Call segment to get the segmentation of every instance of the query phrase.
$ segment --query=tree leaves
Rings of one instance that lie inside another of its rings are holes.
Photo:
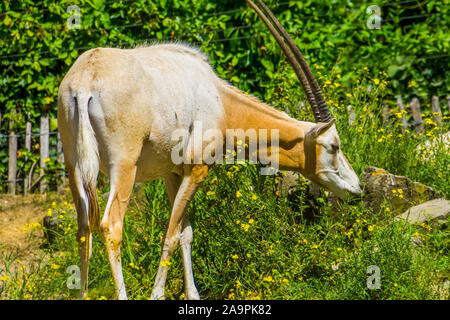
[[[99,46],[130,47],[147,43],[156,40],[165,41],[179,40],[197,45],[210,56],[210,60],[219,76],[229,80],[243,89],[272,100],[268,90],[263,91],[265,82],[272,80],[281,67],[280,61],[284,61],[275,42],[254,13],[243,1],[224,0],[220,1],[194,0],[185,1],[165,0],[150,1],[146,0],[124,1],[82,0],[75,2],[80,10],[81,29],[67,29],[67,21],[74,12],[69,13],[67,9],[74,2],[47,0],[18,2],[7,0],[0,4],[0,102],[3,115],[17,108],[17,103],[4,103],[10,101],[29,104],[37,117],[45,97],[53,97],[49,116],[56,117],[56,99],[59,82],[78,56],[88,49]],[[410,9],[403,5],[383,6],[381,29],[367,29],[366,21],[369,16],[365,10],[373,3],[367,0],[358,3],[338,2],[331,0],[283,1],[265,0],[293,37],[310,65],[316,63],[326,67],[324,72],[330,72],[338,59],[343,79],[348,79],[349,88],[358,79],[355,70],[369,65],[374,74],[385,70],[391,78],[392,95],[413,93],[408,83],[415,80],[420,95],[446,94],[450,85],[450,79],[445,74],[449,61],[449,43],[448,6],[438,1],[429,1],[426,6]],[[409,16],[427,15],[417,23]]]

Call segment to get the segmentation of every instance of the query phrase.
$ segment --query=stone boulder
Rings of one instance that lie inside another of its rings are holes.
[[[402,214],[396,217],[396,220],[404,220],[410,223],[422,223],[427,222],[431,224],[435,224],[439,220],[445,220],[449,217],[450,211],[450,201],[443,199],[433,199],[435,200],[428,201],[419,205],[411,207]]]
[[[405,176],[394,175],[383,169],[375,167],[368,167],[363,170],[361,181],[364,186],[364,201],[365,207],[370,208],[375,213],[379,213],[381,207],[383,202],[387,201],[389,208],[393,211],[403,212],[413,206],[438,198],[437,193],[430,187],[418,182],[414,182]],[[336,209],[340,201],[333,193],[325,191],[296,172],[286,171],[279,171],[277,174],[280,180],[278,189],[283,197],[293,198],[301,196],[305,199],[305,204],[310,206],[311,210],[316,211],[322,199],[333,205]]]
[[[430,187],[418,182],[414,182],[405,176],[398,176],[390,173],[383,169],[374,167],[368,167],[363,170],[362,182],[364,186],[364,201],[366,206],[372,208],[374,213],[378,213],[384,200],[388,201],[391,210],[404,211],[412,206],[437,198],[436,192]]]

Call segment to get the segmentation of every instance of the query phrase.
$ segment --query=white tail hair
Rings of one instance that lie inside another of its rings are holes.
[[[78,111],[78,133],[76,139],[76,147],[77,159],[76,168],[80,174],[83,187],[88,201],[87,208],[89,227],[92,230],[94,226],[99,231],[99,210],[96,192],[96,182],[99,169],[99,160],[97,140],[89,118],[88,107],[92,97],[91,95],[78,94],[74,99],[76,107]]]

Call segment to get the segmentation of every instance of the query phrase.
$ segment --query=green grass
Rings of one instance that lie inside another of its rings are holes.
[[[190,206],[189,213],[194,231],[193,254],[193,267],[197,285],[202,299],[449,299],[449,292],[441,287],[450,274],[448,221],[433,229],[428,224],[412,225],[392,219],[398,213],[387,209],[387,202],[379,212],[373,212],[361,202],[336,208],[322,202],[314,219],[307,218],[308,206],[304,198],[286,199],[278,194],[278,177],[259,175],[259,166],[244,165],[220,165],[213,170]],[[445,146],[439,145],[433,151],[435,156],[424,161],[416,149],[419,144],[449,129],[447,115],[443,129],[438,129],[432,122],[430,113],[425,112],[426,127],[423,134],[403,131],[397,114],[393,111],[390,126],[384,127],[380,114],[384,80],[367,78],[347,97],[332,82],[325,89],[337,123],[345,153],[359,175],[367,165],[381,167],[395,174],[406,175],[412,180],[424,183],[434,188],[444,197],[449,198],[450,155]],[[143,184],[143,196],[131,201],[125,220],[122,254],[125,281],[130,299],[146,299],[150,296],[159,261],[162,237],[169,214],[169,206],[162,179]],[[46,253],[41,264],[33,265],[31,270],[10,270],[0,276],[0,297],[7,299],[76,299],[79,291],[67,289],[67,267],[79,264],[75,221],[68,213],[74,209],[63,206],[51,208],[64,212],[63,227],[66,233]],[[95,234],[90,271],[90,299],[114,298],[114,287],[104,247],[99,235]],[[172,258],[165,294],[170,300],[183,298],[183,271],[179,249]],[[381,277],[381,289],[369,289],[367,268],[373,265],[378,266]],[[354,106],[356,121],[349,127],[346,107],[349,102]],[[411,239],[421,237],[421,246],[413,244]],[[367,90],[368,83],[380,84],[371,91]],[[3,262],[9,264],[15,259],[12,255]],[[101,199],[100,205],[104,210],[105,204]],[[287,91],[286,97],[296,93]]]

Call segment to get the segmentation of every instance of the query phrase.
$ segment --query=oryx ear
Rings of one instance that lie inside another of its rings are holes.
[[[323,134],[332,127],[332,126],[336,121],[336,119],[334,117],[330,122],[324,123],[318,123],[312,130],[311,135],[315,138]]]

